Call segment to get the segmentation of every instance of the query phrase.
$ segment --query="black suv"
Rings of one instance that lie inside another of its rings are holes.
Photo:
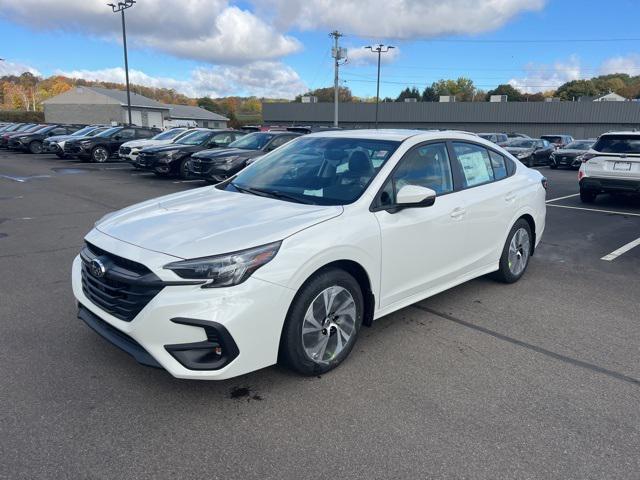
[[[35,124],[31,123],[29,124],[24,124],[14,130],[10,131],[6,131],[0,134],[0,147],[7,148],[9,140],[14,136],[32,132],[38,130],[47,126],[46,124]]]
[[[69,134],[75,131],[79,128],[78,126],[60,125],[50,125],[31,132],[12,136],[9,140],[7,146],[9,149],[27,152],[34,154],[38,154],[43,152],[43,143],[47,138],[58,135],[64,135]]]
[[[150,138],[156,135],[160,130],[156,128],[129,126],[116,126],[108,129],[92,137],[81,137],[77,139],[65,141],[63,154],[76,156],[81,159],[99,163],[107,162],[112,156],[116,155],[121,145],[126,142],[133,140]]]
[[[92,126],[87,126],[70,134],[64,135],[58,135],[52,136],[44,140],[42,148],[44,153],[55,153],[60,158],[64,158],[66,157],[63,150],[64,145],[68,140],[72,140],[84,137],[89,137],[94,136],[111,127],[96,125],[90,125]]]
[[[220,150],[206,150],[193,155],[188,167],[190,176],[204,179],[209,182],[220,182],[234,175],[253,161],[293,139],[300,136],[300,133],[288,132],[255,132],[247,135],[229,145],[229,148]]]
[[[243,136],[246,132],[231,130],[194,129],[193,132],[182,137],[175,142],[167,145],[146,147],[140,151],[133,165],[137,168],[152,171],[159,176],[179,176],[185,179],[188,175],[187,164],[192,154],[207,149],[226,147],[237,138]]]

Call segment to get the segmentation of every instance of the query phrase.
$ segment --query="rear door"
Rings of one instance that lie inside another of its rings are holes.
[[[466,205],[465,226],[467,245],[462,251],[467,256],[465,262],[468,266],[468,271],[480,269],[498,261],[503,245],[505,232],[520,206],[522,186],[518,184],[518,177],[514,175],[509,176],[509,171],[514,171],[508,164],[511,160],[485,146],[465,141],[454,141],[451,146],[457,160],[457,164],[462,171],[463,189],[459,194]]]

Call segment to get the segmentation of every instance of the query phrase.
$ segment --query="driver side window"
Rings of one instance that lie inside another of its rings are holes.
[[[381,205],[395,205],[397,192],[405,185],[415,185],[429,188],[433,190],[439,195],[453,191],[453,182],[450,163],[446,143],[434,143],[417,147],[407,153],[401,160],[398,167],[388,180],[380,196]]]

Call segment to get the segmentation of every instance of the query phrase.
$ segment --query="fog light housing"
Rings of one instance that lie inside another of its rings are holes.
[[[206,334],[207,340],[198,342],[169,345],[165,345],[165,349],[181,364],[186,368],[190,370],[218,370],[224,367],[233,361],[239,354],[238,348],[232,337],[224,326],[212,321],[182,318],[175,318],[170,320],[174,323],[203,328]]]

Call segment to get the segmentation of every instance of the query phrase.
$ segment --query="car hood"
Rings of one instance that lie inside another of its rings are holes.
[[[194,190],[173,194],[129,207],[114,213],[95,225],[98,231],[125,242],[147,249],[181,258],[198,258],[236,251],[281,240],[299,231],[342,214],[343,207],[300,204],[241,193],[223,191],[213,187],[204,187]]]
[[[73,137],[66,140],[68,144],[69,143],[77,143],[83,141],[89,140],[93,140],[97,138],[97,137],[84,136],[82,137]]]
[[[144,148],[148,147],[166,145],[172,142],[169,140],[161,140],[143,139],[145,140],[140,140],[128,141],[121,146],[132,148]]]
[[[152,154],[175,150],[183,151],[184,152],[197,151],[203,147],[196,145],[187,145],[170,143],[164,145],[143,147],[143,151],[146,153],[152,153]]]
[[[587,152],[589,150],[568,149],[559,149],[555,151],[556,155],[575,156],[583,154]]]
[[[517,147],[505,147],[505,150],[510,153],[515,154],[529,152],[533,152],[533,148]]]
[[[223,158],[233,156],[238,156],[246,158],[250,158],[254,156],[262,154],[263,152],[259,150],[253,150],[233,148],[228,148],[224,149],[210,149],[199,152],[193,156],[196,158],[201,158],[210,159]]]
[[[55,135],[57,136],[52,136],[47,138],[46,140],[50,142],[54,142],[65,141],[71,140],[79,138],[84,138],[71,135]]]

